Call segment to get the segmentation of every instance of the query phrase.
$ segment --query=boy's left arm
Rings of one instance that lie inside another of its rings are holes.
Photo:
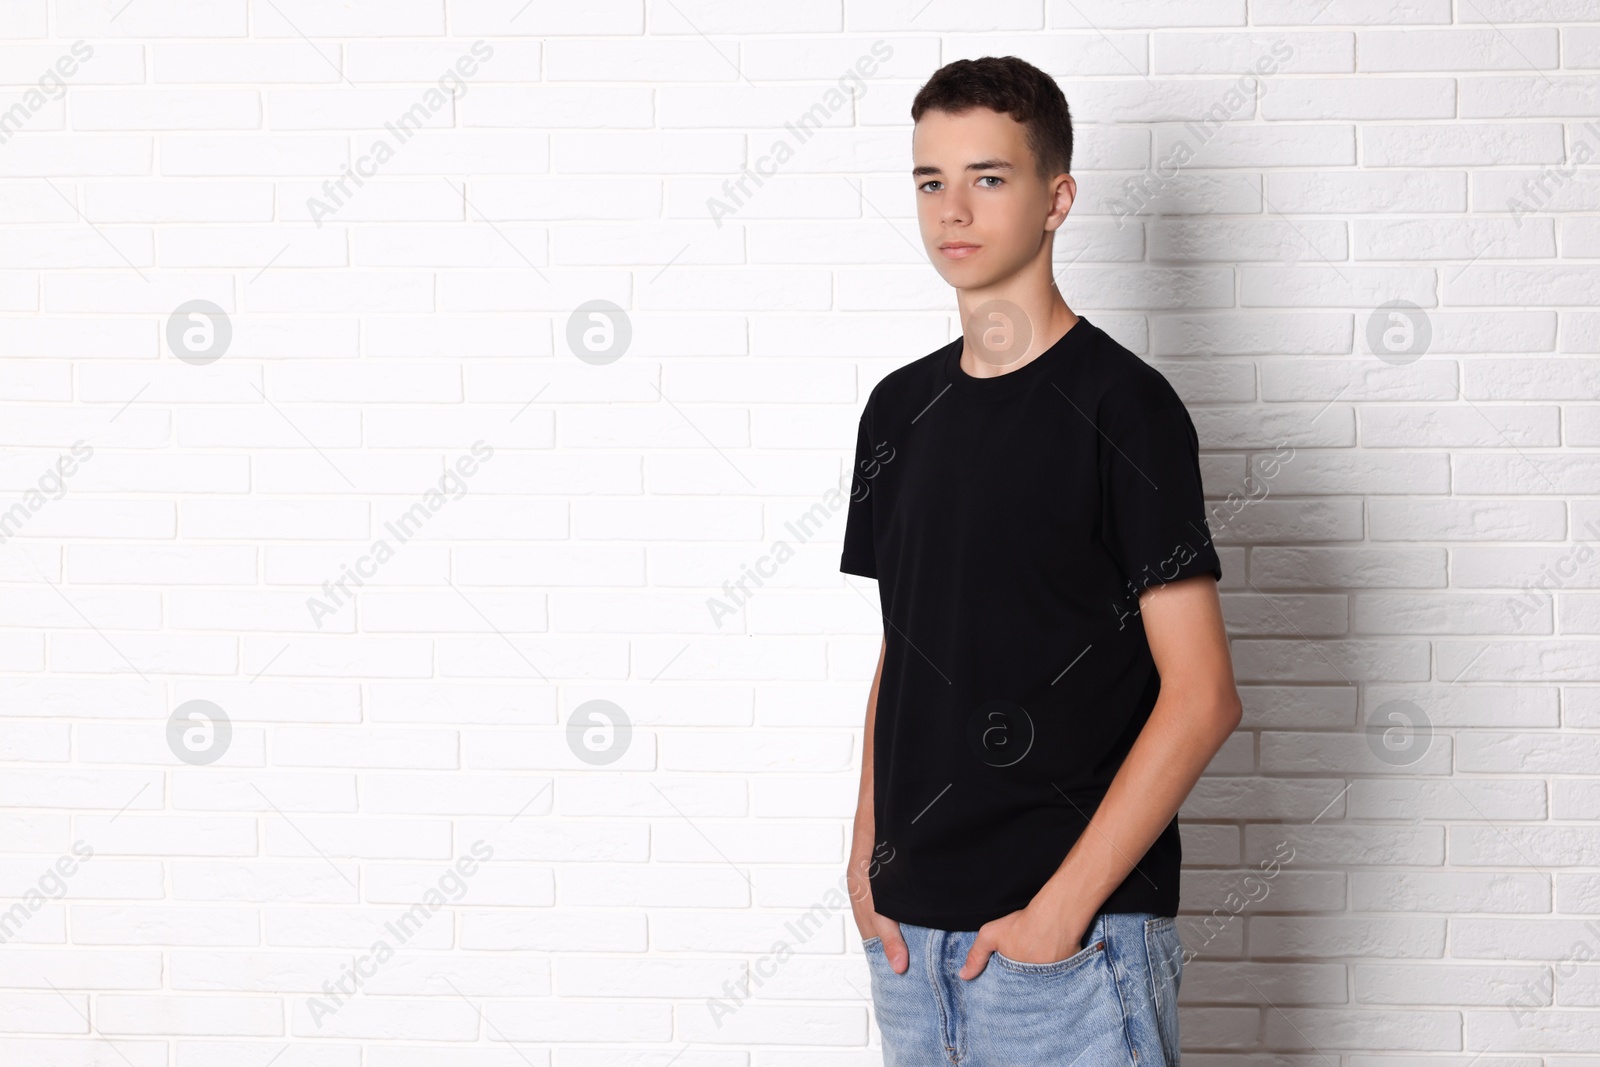
[[[1215,578],[1206,573],[1148,589],[1140,596],[1140,613],[1162,686],[1149,718],[1088,825],[1057,870],[1026,907],[983,925],[959,974],[972,979],[984,969],[993,950],[1022,962],[1053,962],[1076,954],[1087,928],[1108,896],[1123,882],[1175,815],[1210,761],[1240,722],[1242,709],[1234,680]]]

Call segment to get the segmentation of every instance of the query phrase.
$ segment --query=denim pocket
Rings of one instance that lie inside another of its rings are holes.
[[[1105,941],[1099,940],[1064,960],[1042,963],[1018,961],[1004,955],[997,950],[992,953],[992,960],[1003,968],[1020,974],[1049,975],[1061,974],[1075,969],[1090,961],[1105,950]]]
[[[938,1038],[940,1015],[939,999],[927,972],[926,932],[902,923],[901,932],[908,955],[905,972],[897,973],[887,954],[883,939],[875,936],[862,939],[870,986],[873,1026],[881,1035],[884,1067],[917,1067],[944,1061],[942,1041]]]
[[[967,1029],[969,1058],[972,1063],[1065,1067],[1132,1067],[1135,1061],[1112,961],[1112,940],[1100,937],[1098,927],[1090,944],[1066,959],[1044,963],[1023,962],[993,951],[983,972],[960,990],[970,1024]],[[916,1062],[920,1065],[942,1062],[932,1057]],[[1156,1067],[1141,1061],[1139,1067]]]

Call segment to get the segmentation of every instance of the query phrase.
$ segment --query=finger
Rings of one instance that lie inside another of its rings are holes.
[[[893,971],[897,974],[904,974],[909,968],[909,950],[903,939],[898,922],[876,914],[874,919],[885,955]]]
[[[962,979],[971,980],[980,975],[986,968],[989,957],[994,948],[992,936],[984,929],[980,929],[962,967],[958,973]]]

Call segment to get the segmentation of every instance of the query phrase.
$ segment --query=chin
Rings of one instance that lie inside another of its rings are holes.
[[[1003,275],[985,265],[961,262],[940,262],[938,266],[940,275],[954,288],[963,289],[981,289],[998,282]]]

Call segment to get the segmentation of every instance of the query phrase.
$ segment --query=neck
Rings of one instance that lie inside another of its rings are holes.
[[[1053,289],[1052,298],[1039,308],[1033,308],[1002,298],[975,301],[971,309],[963,308],[963,348],[960,364],[963,371],[973,377],[985,378],[1012,372],[1024,366],[1057,343],[1080,319]]]

